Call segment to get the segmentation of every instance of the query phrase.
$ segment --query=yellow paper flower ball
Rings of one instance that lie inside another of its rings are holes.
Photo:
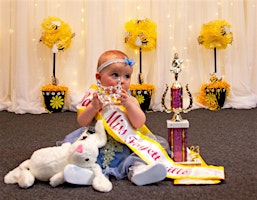
[[[226,48],[228,44],[232,44],[233,38],[233,34],[230,30],[231,26],[227,21],[223,20],[214,20],[207,23],[202,25],[202,26],[199,37],[198,38],[198,43],[208,49],[213,49],[215,48],[220,49],[224,49]]]
[[[148,19],[132,19],[125,24],[126,31],[125,36],[125,43],[130,47],[134,49],[137,49],[142,48],[140,49],[147,51],[152,50],[157,47],[156,46],[156,40],[157,36],[156,29],[156,23],[155,23]]]
[[[48,17],[44,19],[41,25],[42,33],[40,40],[40,42],[41,42],[53,50],[54,44],[57,51],[61,51],[69,48],[71,43],[71,40],[73,36],[70,26],[65,22],[59,18],[57,17]]]

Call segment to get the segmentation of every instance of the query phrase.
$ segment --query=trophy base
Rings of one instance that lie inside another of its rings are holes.
[[[186,166],[200,166],[203,164],[199,161],[187,161],[185,162],[175,162],[178,164]]]
[[[189,124],[188,120],[183,120],[179,122],[176,122],[171,120],[167,120],[168,137],[168,141],[171,151],[173,155],[173,160],[176,162],[185,162],[188,160],[187,157],[187,130],[189,126]]]

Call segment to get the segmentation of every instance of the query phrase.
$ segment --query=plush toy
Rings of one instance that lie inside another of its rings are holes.
[[[103,192],[109,192],[112,188],[112,183],[103,174],[100,166],[96,162],[99,151],[98,148],[103,147],[107,141],[107,137],[103,125],[102,121],[97,121],[95,128],[95,133],[91,134],[87,134],[87,129],[82,135],[82,137],[72,144],[68,143],[65,143],[61,146],[43,148],[36,151],[32,154],[31,158],[23,162],[17,167],[8,173],[4,178],[4,182],[7,184],[13,184],[17,183],[22,188],[28,188],[34,184],[35,179],[42,181],[49,181],[51,186],[55,187],[65,182],[64,177],[64,169],[66,165],[71,164],[78,166],[78,167],[87,168],[93,172],[94,176],[93,175],[92,185],[95,190]]]

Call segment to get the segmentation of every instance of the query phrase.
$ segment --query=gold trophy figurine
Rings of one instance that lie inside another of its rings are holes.
[[[174,121],[182,121],[181,112],[185,113],[189,111],[192,107],[193,101],[192,96],[188,88],[188,83],[186,86],[186,90],[188,94],[190,99],[190,103],[188,107],[185,109],[183,109],[183,89],[182,85],[178,82],[178,74],[182,71],[181,66],[183,62],[183,60],[178,58],[178,53],[174,53],[174,58],[172,62],[172,66],[170,70],[175,76],[175,81],[172,85],[171,90],[171,107],[169,110],[165,105],[165,98],[169,87],[167,85],[166,89],[163,94],[162,99],[162,104],[163,108],[166,113],[174,112],[174,114],[171,120]]]

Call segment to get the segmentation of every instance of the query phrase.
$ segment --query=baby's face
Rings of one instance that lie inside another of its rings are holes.
[[[130,85],[131,77],[133,70],[133,69],[131,66],[127,65],[124,63],[113,63],[105,68],[100,72],[99,73],[99,79],[102,85],[106,87],[110,86],[114,86],[117,85],[119,79],[120,79],[122,88],[123,89],[127,91],[128,90]]]

